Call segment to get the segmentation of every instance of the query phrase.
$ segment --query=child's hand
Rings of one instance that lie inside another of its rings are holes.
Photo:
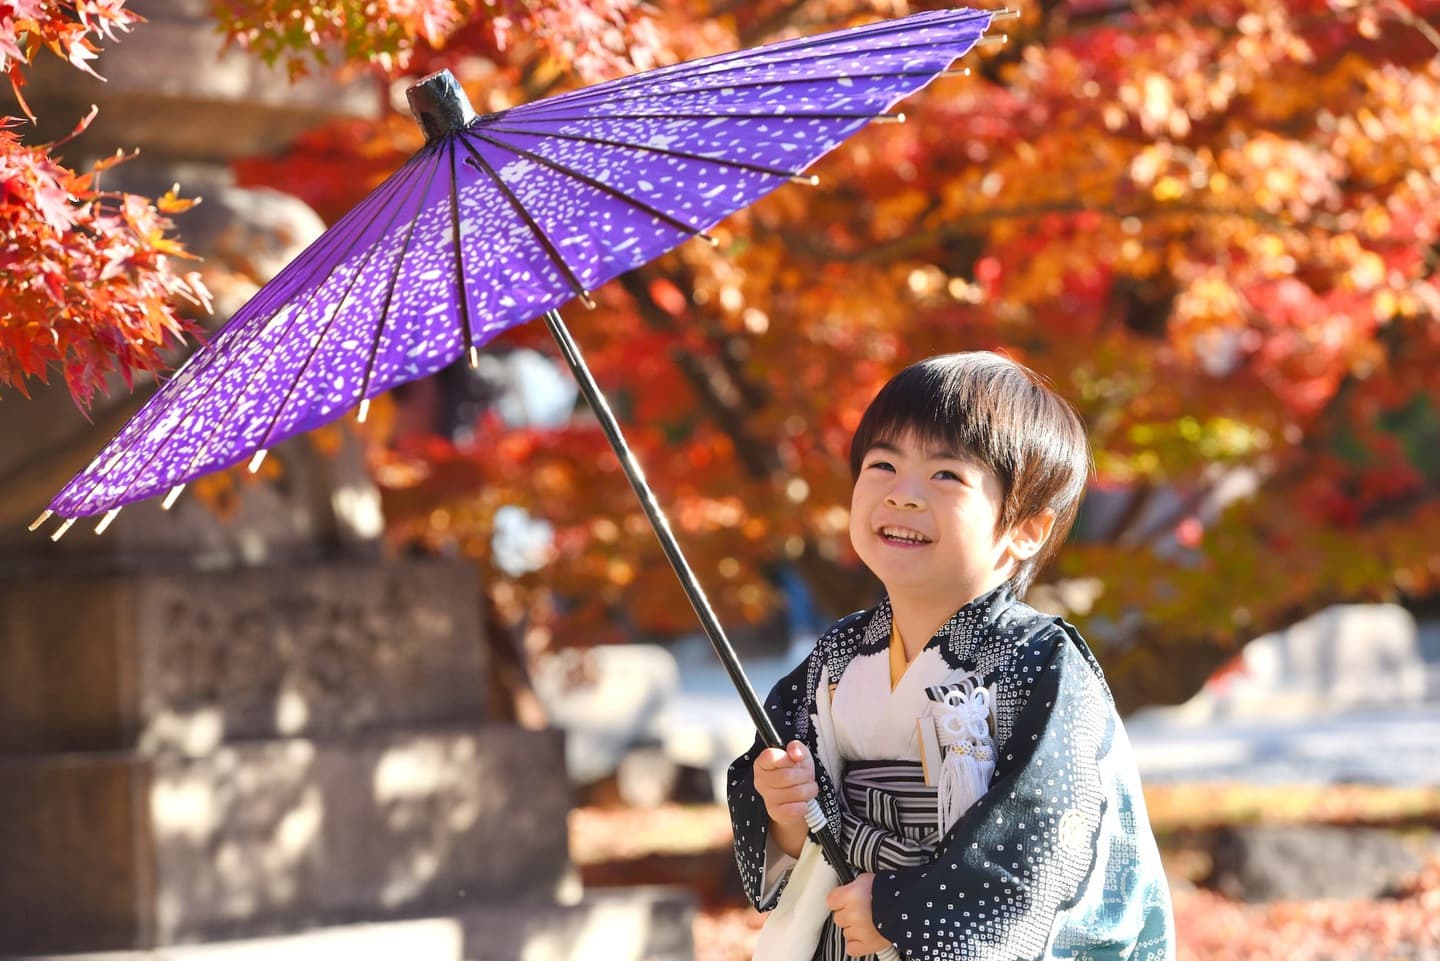
[[[860,873],[852,883],[835,888],[827,897],[827,907],[831,910],[835,924],[843,931],[847,956],[858,957],[875,954],[889,947],[891,943],[875,928],[872,912],[872,890],[874,877],[873,873]]]
[[[768,815],[777,825],[785,826],[804,825],[807,802],[818,795],[813,759],[800,741],[791,741],[784,751],[772,748],[762,751],[756,759],[753,768],[755,788],[765,802]]]

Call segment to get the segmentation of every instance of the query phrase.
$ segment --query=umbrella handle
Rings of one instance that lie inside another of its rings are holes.
[[[780,750],[785,746],[749,681],[701,585],[681,549],[659,504],[627,442],[613,413],[558,312],[552,309],[544,314],[544,321],[616,456],[692,606],[712,646],[728,673],[764,743]],[[813,800],[807,810],[807,826],[844,885],[853,882],[855,875],[819,804]],[[881,953],[882,961],[899,961],[898,956]],[[819,819],[811,823],[811,807]]]
[[[823,847],[823,840],[833,838],[833,833],[828,830],[828,820],[817,798],[811,799],[806,806],[805,818],[807,826],[811,832],[811,836],[820,840]],[[843,884],[849,884],[854,878],[842,856],[837,860],[827,846],[825,850],[827,858],[835,869]],[[880,961],[901,961],[897,948],[892,943],[875,955]]]

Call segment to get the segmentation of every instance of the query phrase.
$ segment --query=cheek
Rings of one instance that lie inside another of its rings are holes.
[[[863,478],[852,487],[850,502],[850,514],[852,525],[858,517],[863,519],[874,499],[873,495],[869,492]]]
[[[852,492],[848,522],[848,528],[849,538],[852,546],[862,558],[866,540],[869,534],[869,502],[865,496],[863,491],[858,488]]]
[[[848,519],[848,529],[852,543],[856,541],[858,536],[865,527],[865,521],[864,512],[859,497],[852,495]]]

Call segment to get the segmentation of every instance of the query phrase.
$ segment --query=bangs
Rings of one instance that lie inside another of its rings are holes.
[[[865,453],[877,443],[912,440],[927,448],[948,451],[981,464],[996,472],[1008,493],[1015,462],[1015,451],[998,449],[994,427],[997,413],[995,406],[1000,401],[983,372],[952,364],[946,365],[923,362],[899,372],[872,401],[854,435],[850,453],[852,479],[858,477]]]

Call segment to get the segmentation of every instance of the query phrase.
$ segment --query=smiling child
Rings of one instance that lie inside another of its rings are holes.
[[[930,358],[897,374],[870,404],[853,438],[850,536],[856,552],[885,588],[879,605],[842,618],[821,637],[807,659],[775,686],[765,705],[787,748],[769,749],[759,742],[730,769],[730,804],[740,873],[756,909],[773,912],[762,931],[756,959],[829,961],[871,956],[893,944],[906,959],[1173,959],[1174,931],[1169,896],[1130,748],[1098,664],[1074,628],[1021,602],[1036,571],[1053,556],[1075,519],[1090,467],[1083,425],[1071,407],[1026,368],[996,353],[974,352]],[[806,833],[805,805],[817,796],[858,877],[843,887]]]

